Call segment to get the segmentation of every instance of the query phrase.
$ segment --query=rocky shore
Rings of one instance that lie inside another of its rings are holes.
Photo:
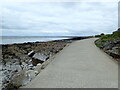
[[[101,36],[98,40],[95,41],[96,46],[97,46],[105,52],[114,58],[115,60],[120,61],[120,29],[116,30],[118,31],[113,32],[113,34],[105,35]]]
[[[1,55],[0,58],[0,68],[1,74],[0,72],[0,77],[2,77],[1,82],[0,80],[1,88],[3,90],[7,90],[11,88],[17,89],[18,88],[27,84],[28,83],[40,73],[41,69],[43,69],[43,63],[49,60],[49,58],[53,56],[63,49],[63,48],[74,40],[58,40],[46,42],[35,42],[19,44],[13,44],[1,45],[0,50]]]

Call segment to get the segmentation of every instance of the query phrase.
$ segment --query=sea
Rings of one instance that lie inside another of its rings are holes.
[[[58,40],[67,39],[71,37],[63,36],[1,36],[0,39],[0,44],[8,44],[21,43],[34,42],[45,42],[49,41]]]

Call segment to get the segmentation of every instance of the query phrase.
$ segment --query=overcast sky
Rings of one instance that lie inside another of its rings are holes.
[[[88,35],[93,35],[103,33],[111,33],[117,29],[118,27],[118,3],[116,2],[54,2],[56,3],[50,2],[34,2],[36,3],[30,2],[19,2],[13,3],[6,3],[2,4],[2,12],[0,15],[1,17],[2,15],[2,35],[13,36],[39,36],[44,35],[42,36],[53,35],[60,35],[58,36],[65,35],[81,35],[79,36]]]

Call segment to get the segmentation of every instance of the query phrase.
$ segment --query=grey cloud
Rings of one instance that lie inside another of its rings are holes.
[[[2,24],[3,31],[3,35],[48,35],[93,35],[101,32],[106,33],[110,33],[114,30],[117,29],[118,11],[117,3],[115,2],[79,2],[73,3],[75,2],[49,3],[24,3],[21,2],[17,3],[5,3],[3,6],[2,4],[3,12],[0,16],[2,16],[3,21]],[[9,33],[12,32],[12,34]],[[54,32],[57,31],[59,32]]]

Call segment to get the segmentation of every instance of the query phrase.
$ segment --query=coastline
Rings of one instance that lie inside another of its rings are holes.
[[[51,36],[2,36],[0,40],[1,40],[0,45],[6,45],[17,44],[30,43],[43,42],[55,41],[60,40],[71,40],[69,39],[74,40],[75,38],[82,39],[89,37],[87,36],[82,37],[74,36],[53,36],[55,37]]]
[[[1,70],[2,75],[1,88],[3,90],[5,90],[9,88],[16,88],[16,89],[22,86],[26,85],[40,73],[40,71],[46,67],[46,65],[50,63],[50,60],[48,60],[58,53],[65,47],[67,46],[74,41],[77,40],[85,39],[86,37],[83,38],[79,37],[76,38],[64,39],[60,40],[56,40],[44,42],[30,42],[24,43],[6,44],[0,45],[1,46],[0,51],[2,53],[0,57],[1,61],[0,62],[2,66]],[[31,52],[31,56],[30,54]],[[35,55],[32,55],[33,54]]]
[[[32,42],[16,44],[8,44],[2,45],[2,48],[0,50],[2,52],[1,56],[2,70],[1,70],[4,77],[1,78],[3,78],[1,82],[2,82],[2,88],[3,90],[7,88],[18,88],[27,84],[28,83],[40,73],[41,69],[43,69],[42,65],[43,63],[43,62],[40,63],[39,60],[40,59],[41,59],[40,61],[43,61],[44,59],[44,62],[48,61],[48,59],[52,57],[60,51],[67,45],[73,41],[70,40],[53,40],[55,41],[41,42]],[[38,54],[39,58],[33,57],[32,57],[28,55],[31,51],[34,51],[34,54]]]
[[[50,59],[52,58],[58,53],[65,47],[69,45],[71,43],[77,40],[87,39],[92,37],[71,37],[73,38],[59,40],[55,40],[42,42],[32,42],[22,43],[6,44],[0,45],[1,46],[0,51],[2,53],[0,57],[0,63],[2,66],[1,70],[2,75],[1,88],[2,90],[6,90],[10,88],[18,89],[19,87],[27,85],[27,84],[39,74],[41,70],[45,68],[50,62],[51,61]]]

